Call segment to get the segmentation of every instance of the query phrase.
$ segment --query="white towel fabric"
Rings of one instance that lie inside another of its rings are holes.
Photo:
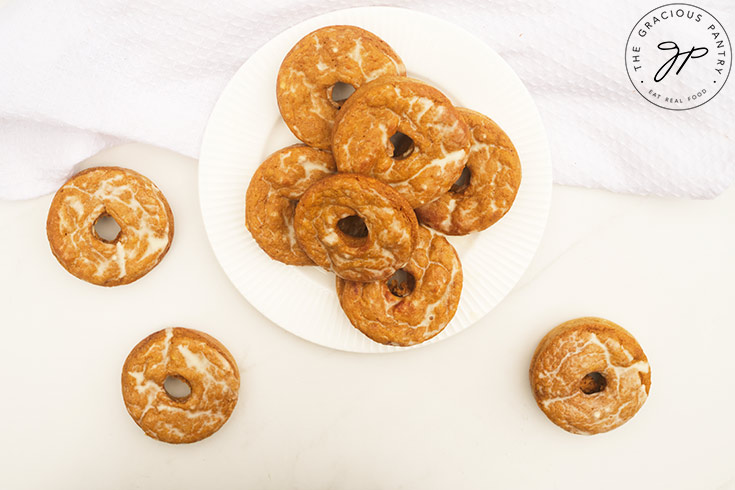
[[[108,146],[125,141],[138,141],[166,147],[196,158],[210,111],[228,80],[252,53],[282,30],[310,17],[337,9],[386,2],[345,0],[177,0],[12,0],[0,9],[0,199],[22,199],[52,192],[70,175],[76,163]],[[655,107],[634,91],[626,73],[624,59],[626,40],[633,26],[647,11],[667,2],[663,0],[564,0],[394,0],[390,4],[426,12],[457,24],[483,39],[511,65],[531,91],[549,134],[556,182],[630,193],[711,198],[724,191],[735,178],[735,81],[730,81],[713,101],[690,111],[669,111]],[[735,36],[735,3],[730,0],[696,0],[709,11]]]

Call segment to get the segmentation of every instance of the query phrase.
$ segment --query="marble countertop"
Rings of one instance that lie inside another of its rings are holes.
[[[396,354],[368,355],[334,351],[301,340],[263,318],[231,285],[209,247],[198,206],[196,161],[163,150],[135,144],[112,148],[84,164],[116,164],[142,171],[163,189],[176,215],[176,234],[169,255],[148,276],[128,286],[108,289],[86,284],[65,272],[50,253],[45,233],[46,216],[52,195],[24,202],[0,202],[0,329],[0,378],[3,390],[0,399],[0,488],[251,488],[348,489],[597,488],[735,489],[735,384],[731,373],[735,328],[735,187],[711,202],[638,197],[555,185],[548,225],[537,255],[519,284],[503,302],[473,327],[437,344]],[[605,316],[633,332],[650,359],[653,383],[648,401],[631,421],[610,433],[590,437],[570,435],[552,424],[535,405],[526,375],[535,345],[548,330],[562,321],[585,315]],[[120,390],[120,369],[130,349],[146,335],[169,325],[201,329],[220,339],[237,359],[242,377],[240,400],[229,422],[213,437],[192,445],[173,446],[146,437],[125,411]]]

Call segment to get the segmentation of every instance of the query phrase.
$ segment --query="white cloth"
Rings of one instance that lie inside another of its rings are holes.
[[[328,11],[382,1],[328,0],[175,0],[12,0],[0,9],[0,199],[22,199],[52,192],[70,175],[76,163],[104,148],[123,141],[138,141],[169,148],[197,158],[208,115],[228,80],[252,53],[282,30],[305,19]],[[735,81],[731,81],[714,100],[697,109],[678,112],[656,108],[635,92],[626,74],[624,58],[626,40],[633,26],[647,11],[666,2],[662,0],[545,1],[521,0],[394,0],[392,5],[424,11],[457,24],[482,38],[512,66],[529,89],[538,105],[550,138],[555,182],[629,193],[710,198],[722,192],[735,178]],[[702,5],[735,35],[735,3],[730,0],[701,0]]]

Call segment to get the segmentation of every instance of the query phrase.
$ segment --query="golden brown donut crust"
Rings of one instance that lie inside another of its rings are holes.
[[[462,172],[470,149],[470,133],[467,125],[447,97],[435,88],[421,81],[401,76],[387,76],[363,85],[350,97],[337,115],[333,132],[332,149],[339,172],[351,172],[369,175],[390,185],[415,208],[432,201],[447,192]],[[397,131],[413,139],[413,151],[404,158],[399,159],[393,158],[394,146],[390,139]]]
[[[458,107],[458,111],[467,123],[471,134],[471,145],[466,166],[470,173],[469,185],[460,189],[453,188],[436,200],[417,209],[416,213],[422,223],[445,234],[454,235],[462,235],[486,229],[505,215],[513,203],[521,182],[521,164],[516,150],[507,134],[493,121],[481,113]]]
[[[237,402],[240,379],[238,367],[232,355],[219,341],[200,331],[183,328],[173,327],[156,332],[139,342],[127,357],[122,370],[122,392],[126,408],[133,419],[149,437],[173,444],[196,442],[213,434],[228,420]],[[171,397],[165,390],[164,383],[168,376],[177,377],[189,385],[191,393],[183,399]]]
[[[117,286],[135,281],[153,269],[168,252],[174,233],[173,215],[165,197],[152,181],[133,170],[117,167],[94,167],[77,173],[59,189],[52,200],[47,219],[47,234],[52,252],[62,266],[73,275],[90,283],[105,286]],[[102,240],[93,228],[96,222],[102,215],[109,215],[116,221],[121,230],[117,238],[111,241]]]
[[[353,325],[374,341],[389,345],[408,346],[423,342],[440,333],[454,316],[459,302],[462,287],[463,275],[460,260],[454,248],[444,237],[424,227],[419,227],[419,240],[409,262],[402,269],[415,278],[414,290],[404,297],[393,295],[386,280],[366,283],[346,281],[338,277],[336,287],[341,306]]]
[[[285,57],[278,72],[277,85],[277,101],[282,117],[295,136],[308,145],[326,150],[330,148],[332,127],[339,108],[332,100],[332,87],[339,82],[358,88],[367,82],[384,75],[405,75],[406,69],[401,59],[386,42],[366,30],[353,26],[338,25],[321,28],[302,38]]]
[[[295,207],[308,187],[326,176],[337,171],[331,153],[303,145],[295,145],[280,150],[270,155],[258,168],[252,178],[246,193],[246,226],[258,244],[271,258],[290,265],[312,265],[313,263],[299,245],[294,231],[293,222]]]
[[[399,268],[405,265],[410,258],[417,240],[418,224],[414,211],[403,198],[387,185],[367,176],[354,174],[335,174],[319,181],[309,188],[297,205],[294,222],[297,239],[305,252],[315,263],[345,279],[362,282],[387,279]],[[338,225],[338,221],[351,216],[360,216],[367,227],[367,236],[358,238],[344,233]]]
[[[617,428],[634,416],[646,400],[651,385],[651,371],[645,353],[632,335],[617,324],[601,318],[585,317],[566,322],[551,330],[539,343],[532,360],[529,373],[534,395],[538,405],[551,421],[565,430],[577,434],[597,434]],[[591,376],[602,375],[603,383],[590,383]]]

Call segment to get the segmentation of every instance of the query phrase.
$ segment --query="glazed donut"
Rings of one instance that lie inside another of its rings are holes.
[[[397,279],[398,273],[388,280],[365,283],[347,281],[337,277],[337,292],[342,308],[352,324],[371,339],[384,344],[408,346],[424,342],[441,332],[453,317],[457,309],[462,287],[463,275],[460,260],[455,250],[445,238],[424,227],[419,227],[418,241],[410,260],[402,269],[405,279]]]
[[[175,444],[196,442],[213,434],[228,420],[237,402],[240,383],[239,371],[235,360],[226,348],[214,338],[200,331],[183,328],[168,328],[154,333],[137,344],[127,357],[122,370],[122,392],[126,409],[136,423],[148,436],[161,441]],[[169,394],[164,384],[167,378],[176,378],[189,386],[191,392],[182,398]]]
[[[296,204],[308,187],[325,176],[337,172],[331,153],[302,145],[295,145],[275,152],[266,159],[256,171],[250,182],[246,195],[246,226],[258,244],[271,258],[290,265],[309,265],[314,264],[301,248],[296,239],[293,224],[293,220]]]
[[[336,174],[318,181],[308,189],[296,207],[294,225],[297,238],[304,251],[315,263],[345,279],[362,282],[387,279],[399,268],[407,263],[415,246],[418,230],[418,223],[414,212],[405,200],[390,187],[370,177],[354,174]]]
[[[600,318],[586,317],[566,322],[551,330],[539,343],[532,360],[529,373],[534,395],[538,405],[552,422],[571,433],[592,435],[615,429],[632,418],[645,402],[650,388],[651,373],[647,358],[640,346],[633,336],[617,324]]]
[[[352,26],[330,26],[316,30],[300,40],[285,57],[279,69],[277,81],[277,102],[284,121],[297,138],[310,146],[329,150],[331,143],[331,133],[334,119],[343,101],[335,99],[339,94],[333,94],[333,88],[339,83],[350,85],[355,89],[367,82],[384,75],[405,75],[406,69],[400,58],[386,42],[368,31]]]
[[[459,112],[469,126],[471,135],[471,145],[461,184],[455,183],[449,191],[434,201],[417,209],[416,213],[422,223],[447,235],[463,235],[488,228],[508,212],[516,196],[521,180],[521,167],[519,157],[511,141],[503,130],[489,118],[477,112],[458,107]]]
[[[174,224],[172,212],[163,194],[149,179],[134,171],[118,167],[95,167],[77,173],[59,189],[53,199],[49,210],[47,222],[47,234],[52,252],[62,266],[74,276],[96,285],[113,286],[127,284],[140,278],[156,266],[168,251],[174,232]],[[110,241],[101,238],[94,228],[98,218],[111,216],[121,229],[118,236]]]
[[[448,191],[462,173],[470,147],[470,134],[467,125],[448,99],[438,90],[421,81],[401,76],[390,76],[381,78],[362,86],[351,96],[337,115],[333,132],[332,149],[339,172],[351,172],[369,175],[389,184],[415,208],[432,201]]]

